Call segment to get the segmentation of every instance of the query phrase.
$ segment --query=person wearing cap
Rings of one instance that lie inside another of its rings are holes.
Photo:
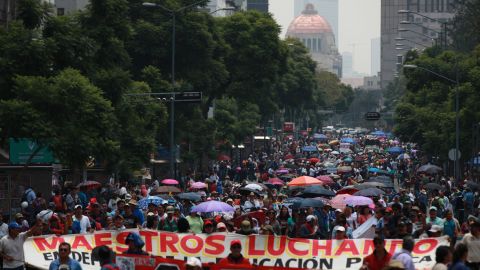
[[[220,265],[229,264],[242,265],[246,265],[251,266],[250,261],[241,254],[242,246],[241,241],[236,239],[231,242],[230,247],[230,251],[229,255],[225,258],[221,259],[219,262]]]
[[[178,225],[177,227],[178,222],[178,218],[174,216],[174,214],[175,210],[173,206],[167,206],[166,210],[167,216],[165,217],[161,217],[159,223],[158,230],[160,230],[174,232],[178,230]]]
[[[72,232],[75,233],[85,233],[93,231],[91,225],[89,218],[87,216],[83,215],[83,209],[82,205],[76,205],[74,209],[74,214],[72,218],[73,219],[72,228]]]
[[[432,205],[429,209],[429,215],[426,219],[426,223],[428,224],[441,226],[443,231],[443,226],[444,220],[438,217],[437,214],[437,207],[433,206]]]
[[[343,240],[348,239],[346,232],[346,228],[344,226],[338,225],[334,227],[332,232],[335,236],[334,239],[337,240]]]
[[[260,208],[260,204],[258,200],[255,198],[255,194],[254,192],[250,192],[250,193],[247,200],[244,204],[243,209],[248,212],[253,211],[256,209]]]
[[[313,215],[308,215],[304,224],[301,225],[298,235],[299,238],[316,239],[318,238],[317,230],[318,230],[317,220],[315,216]]]
[[[125,240],[125,244],[128,245],[128,249],[123,253],[125,254],[144,255],[150,255],[142,249],[144,247],[145,243],[142,239],[139,234],[134,232],[130,232],[127,236]]]
[[[185,265],[185,270],[202,270],[202,264],[200,260],[198,258],[194,257],[190,257]]]
[[[108,228],[110,230],[116,230],[121,231],[126,229],[125,225],[124,224],[124,219],[122,215],[116,215],[113,217],[113,221]]]
[[[17,222],[13,222],[9,223],[8,228],[8,234],[0,239],[0,255],[3,259],[3,270],[23,270],[25,266],[24,259],[24,254],[23,245],[26,239],[34,234],[41,231],[41,222],[37,221],[29,230],[25,232],[21,232],[21,226]]]
[[[214,232],[214,228],[213,223],[211,220],[207,220],[204,222],[204,226],[203,231],[205,234],[210,234]]]
[[[249,220],[244,220],[241,222],[240,229],[236,231],[237,234],[248,235],[254,234],[254,232],[252,228],[251,223]]]
[[[227,225],[226,227],[225,223],[221,222],[219,222],[216,227],[216,231],[219,232],[227,232]]]
[[[480,223],[477,219],[470,224],[470,232],[464,235],[463,240],[462,238],[461,243],[466,245],[468,249],[467,265],[472,269],[479,269],[480,265]]]
[[[70,244],[66,242],[61,242],[58,248],[58,258],[54,260],[50,263],[49,270],[64,270],[62,269],[71,270],[82,270],[82,268],[79,262],[78,261],[71,258],[69,256],[71,252],[71,246]]]
[[[135,200],[131,200],[126,204],[125,205],[123,218],[124,216],[124,224],[127,229],[140,228],[142,223],[141,222],[136,215],[133,214],[133,211],[136,206],[136,202]]]
[[[392,257],[392,256],[385,248],[385,240],[381,237],[377,235],[377,236],[374,237],[373,241],[374,247],[374,251],[369,255],[363,259],[363,267],[360,269],[371,270],[382,270],[390,261]]]
[[[29,225],[28,221],[27,221],[22,213],[16,213],[15,216],[15,222],[17,222],[21,227],[22,232],[28,231],[30,226]]]

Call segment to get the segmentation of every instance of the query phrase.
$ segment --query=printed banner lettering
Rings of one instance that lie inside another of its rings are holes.
[[[254,235],[246,236],[235,234],[216,233],[212,234],[180,234],[162,231],[140,230],[139,233],[145,241],[144,250],[152,255],[181,260],[185,260],[192,256],[200,258],[203,263],[216,262],[229,254],[230,242],[238,238],[242,243],[242,254],[253,263],[260,266],[269,266],[299,268],[343,269],[359,269],[365,256],[371,254],[374,248],[373,239],[323,240],[316,240],[293,238],[288,238],[283,236],[261,235]],[[41,269],[48,269],[50,263],[58,257],[58,247],[61,242],[69,242],[72,247],[72,258],[79,261],[85,270],[98,270],[99,262],[92,259],[91,252],[94,247],[102,245],[109,245],[118,255],[126,251],[125,239],[131,230],[123,231],[102,231],[91,234],[85,234],[54,236],[45,236],[29,238],[24,245],[26,263]],[[435,249],[441,245],[449,245],[446,237],[435,238],[417,239],[413,253],[416,269],[430,269],[435,264]],[[393,253],[401,249],[402,239],[386,240],[386,248],[388,252]]]

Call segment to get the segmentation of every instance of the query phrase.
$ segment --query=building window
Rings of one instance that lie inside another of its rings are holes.
[[[64,8],[57,8],[57,16],[61,16],[65,15],[65,11]]]
[[[321,44],[321,40],[319,37],[317,44],[318,48],[317,46],[317,51],[319,51],[319,53],[322,49]]]
[[[422,28],[423,35],[424,34],[428,34],[428,28]]]
[[[317,39],[315,38],[314,37],[312,47],[312,51],[317,51]]]
[[[312,50],[311,44],[311,40],[309,37],[307,40],[307,48],[310,50]]]

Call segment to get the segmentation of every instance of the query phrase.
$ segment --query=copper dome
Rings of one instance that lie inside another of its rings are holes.
[[[331,27],[326,19],[319,15],[317,11],[312,4],[307,4],[304,11],[302,11],[302,14],[294,19],[290,24],[287,31],[287,35],[292,34],[308,34],[323,33],[327,32],[332,33]]]

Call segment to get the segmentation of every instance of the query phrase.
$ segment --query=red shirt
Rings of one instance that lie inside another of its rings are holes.
[[[365,265],[367,265],[369,270],[380,270],[384,268],[390,261],[392,256],[391,254],[385,251],[386,253],[384,257],[380,260],[375,257],[375,252],[364,258],[363,263]]]
[[[233,258],[230,253],[226,258],[221,259],[219,262],[219,264],[231,264],[246,265],[250,266],[251,265],[248,259],[247,259],[242,256],[238,258]]]

